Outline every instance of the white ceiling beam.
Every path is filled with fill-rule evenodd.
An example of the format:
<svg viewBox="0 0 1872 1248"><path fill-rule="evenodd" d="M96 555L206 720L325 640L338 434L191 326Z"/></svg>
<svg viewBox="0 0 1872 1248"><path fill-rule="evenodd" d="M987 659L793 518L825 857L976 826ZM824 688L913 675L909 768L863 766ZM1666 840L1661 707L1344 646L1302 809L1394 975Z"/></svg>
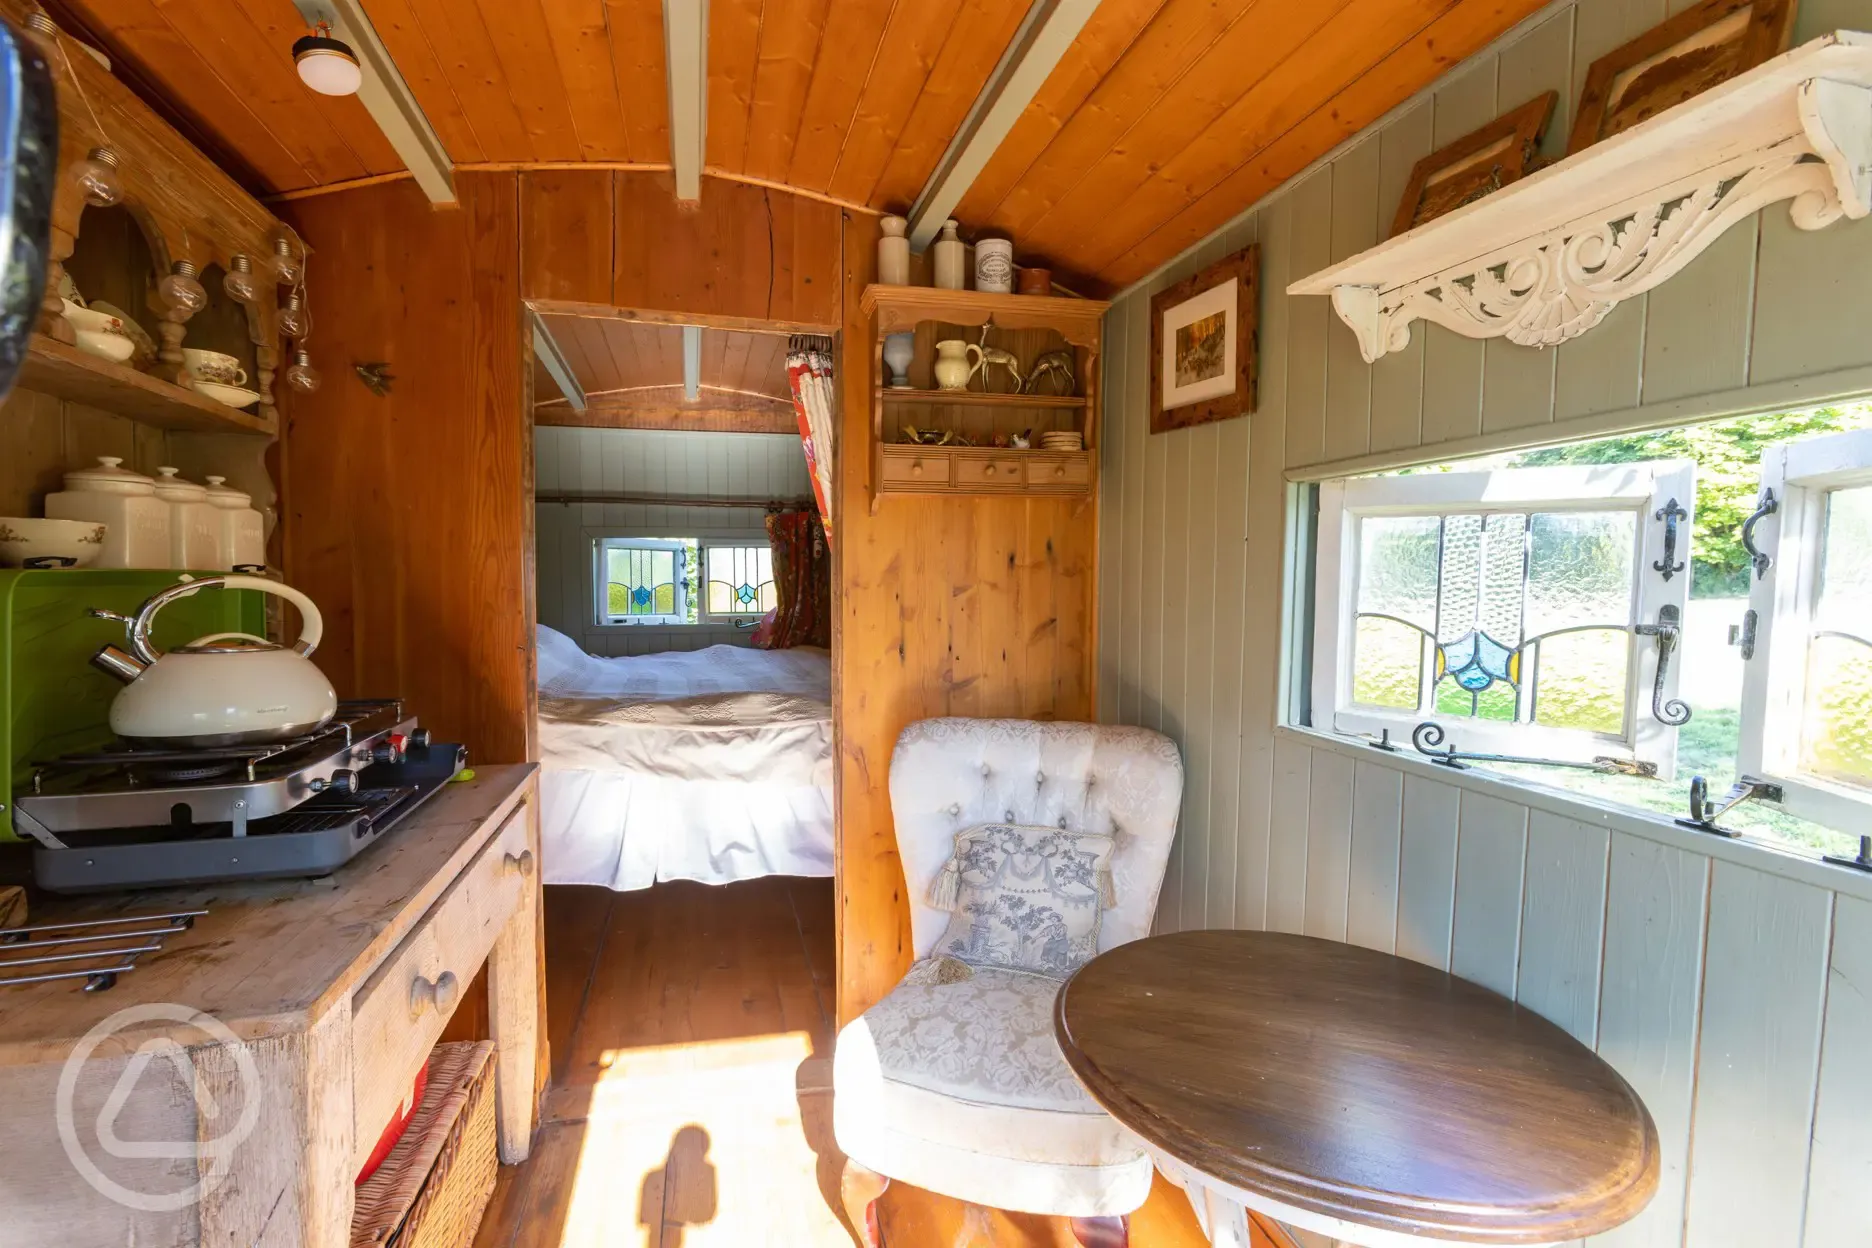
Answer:
<svg viewBox="0 0 1872 1248"><path fill-rule="evenodd" d="M538 313L529 310L535 359L540 363L559 390L572 410L583 413L588 407L588 399L572 368L559 347L548 325Z"/></svg>
<svg viewBox="0 0 1872 1248"><path fill-rule="evenodd" d="M699 202L701 173L705 154L707 74L708 0L662 0L669 99L671 159L678 201Z"/></svg>
<svg viewBox="0 0 1872 1248"><path fill-rule="evenodd" d="M1028 13L975 101L966 119L918 196L911 211L909 233L912 248L921 253L935 237L1096 8L1099 0L1034 0Z"/></svg>
<svg viewBox="0 0 1872 1248"><path fill-rule="evenodd" d="M683 386L686 401L695 402L700 394L702 327L693 325L684 325L682 329L683 362L684 376Z"/></svg>
<svg viewBox="0 0 1872 1248"><path fill-rule="evenodd" d="M433 204L456 204L452 161L358 0L293 0L296 7L309 26L324 20L337 38L351 46L363 72L358 98Z"/></svg>

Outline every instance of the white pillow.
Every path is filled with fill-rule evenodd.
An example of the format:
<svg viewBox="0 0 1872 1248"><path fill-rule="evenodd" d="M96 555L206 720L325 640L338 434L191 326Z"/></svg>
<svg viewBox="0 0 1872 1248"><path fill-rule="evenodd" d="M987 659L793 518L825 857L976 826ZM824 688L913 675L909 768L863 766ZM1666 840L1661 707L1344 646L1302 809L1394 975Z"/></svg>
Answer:
<svg viewBox="0 0 1872 1248"><path fill-rule="evenodd" d="M537 626L537 685L540 691L548 694L578 689L578 677L590 659L575 640L564 634L542 624Z"/></svg>

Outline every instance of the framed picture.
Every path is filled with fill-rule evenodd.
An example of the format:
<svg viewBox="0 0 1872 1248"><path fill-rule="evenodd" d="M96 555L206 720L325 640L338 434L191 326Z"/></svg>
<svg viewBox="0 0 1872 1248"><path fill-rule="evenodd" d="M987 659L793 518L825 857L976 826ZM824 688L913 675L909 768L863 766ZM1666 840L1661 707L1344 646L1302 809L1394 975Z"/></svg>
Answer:
<svg viewBox="0 0 1872 1248"><path fill-rule="evenodd" d="M1797 0L1703 0L1591 63L1568 144L1568 154L1581 151L1757 66L1787 50L1791 38Z"/></svg>
<svg viewBox="0 0 1872 1248"><path fill-rule="evenodd" d="M1520 179L1534 166L1543 134L1557 104L1558 92L1548 91L1419 161L1414 167L1389 233L1393 237L1463 206Z"/></svg>
<svg viewBox="0 0 1872 1248"><path fill-rule="evenodd" d="M1156 294L1152 297L1150 431L1156 433L1234 418L1252 412L1256 405L1259 249L1254 245Z"/></svg>

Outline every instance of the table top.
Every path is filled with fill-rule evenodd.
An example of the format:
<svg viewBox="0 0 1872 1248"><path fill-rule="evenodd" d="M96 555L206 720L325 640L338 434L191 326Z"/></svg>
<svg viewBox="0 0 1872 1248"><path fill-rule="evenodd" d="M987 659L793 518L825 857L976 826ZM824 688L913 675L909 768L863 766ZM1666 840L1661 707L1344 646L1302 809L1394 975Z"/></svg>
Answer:
<svg viewBox="0 0 1872 1248"><path fill-rule="evenodd" d="M1056 1032L1067 1060L1098 1102L1151 1145L1204 1175L1295 1208L1397 1233L1478 1243L1554 1243L1609 1230L1639 1212L1658 1186L1659 1147L1654 1124L1638 1096L1609 1065L1553 1023L1477 985L1413 961L1338 942L1278 933L1200 931L1136 940L1093 959L1064 985L1056 1001Z"/></svg>
<svg viewBox="0 0 1872 1248"><path fill-rule="evenodd" d="M478 766L473 781L447 784L382 840L333 874L319 879L229 883L84 897L35 896L30 924L206 907L210 912L186 931L167 938L160 953L147 954L108 991L85 993L76 980L0 989L0 1067L63 1060L77 1039L115 1012L141 1004L176 1003L209 1013L247 1041L305 1029L351 989L407 934L533 785L536 764ZM173 1027L165 1020L154 1020L113 1034L103 1052L128 1051Z"/></svg>

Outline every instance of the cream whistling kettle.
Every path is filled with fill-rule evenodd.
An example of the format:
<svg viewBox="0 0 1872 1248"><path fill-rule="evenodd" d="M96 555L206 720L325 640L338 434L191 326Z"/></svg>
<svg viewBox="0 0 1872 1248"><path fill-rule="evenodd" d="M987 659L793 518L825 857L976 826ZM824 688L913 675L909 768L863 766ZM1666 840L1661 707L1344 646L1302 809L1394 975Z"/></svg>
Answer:
<svg viewBox="0 0 1872 1248"><path fill-rule="evenodd" d="M338 699L328 679L308 658L322 636L322 619L314 603L299 590L253 576L229 575L183 581L150 597L132 617L94 608L90 615L125 623L129 652L109 644L93 655L92 664L125 683L109 709L111 731L129 742L180 748L211 748L283 740L315 730L334 716ZM302 634L289 648L243 633L214 633L162 654L149 643L153 619L164 605L208 588L252 589L282 597L296 606L302 615Z"/></svg>

